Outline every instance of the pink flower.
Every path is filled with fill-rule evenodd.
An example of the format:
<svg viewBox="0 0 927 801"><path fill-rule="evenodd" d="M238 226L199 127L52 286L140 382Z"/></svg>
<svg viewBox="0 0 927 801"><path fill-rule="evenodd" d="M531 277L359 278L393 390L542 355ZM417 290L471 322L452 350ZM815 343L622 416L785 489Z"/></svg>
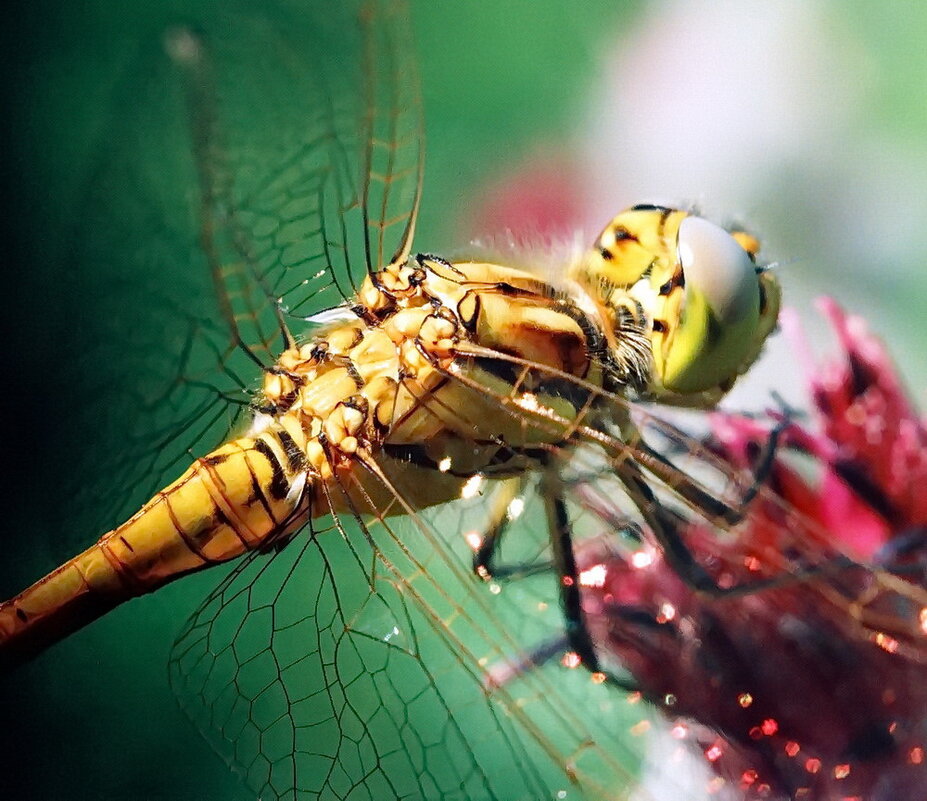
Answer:
<svg viewBox="0 0 927 801"><path fill-rule="evenodd" d="M817 425L808 427L781 412L771 415L782 431L759 495L748 505L746 518L726 540L705 523L690 523L681 533L696 557L722 587L806 573L745 594L711 598L693 591L644 540L644 559L619 548L614 537L588 541L580 549L581 570L597 567L595 582L583 583L583 605L597 647L632 675L644 696L658 703L700 749L718 777L742 791L743 798L898 799L927 798L927 431L907 400L889 358L858 317L847 317L832 300L823 300L820 306L837 333L842 355L818 368L810 383ZM727 464L752 472L770 437L770 423L719 412L713 416L712 448Z"/></svg>

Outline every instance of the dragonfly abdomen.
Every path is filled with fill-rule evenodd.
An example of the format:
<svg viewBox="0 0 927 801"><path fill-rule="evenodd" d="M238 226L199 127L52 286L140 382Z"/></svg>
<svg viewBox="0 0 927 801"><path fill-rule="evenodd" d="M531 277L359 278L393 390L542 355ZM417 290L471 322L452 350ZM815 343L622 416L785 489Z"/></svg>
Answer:
<svg viewBox="0 0 927 801"><path fill-rule="evenodd" d="M298 518L306 474L302 462L294 459L291 444L300 432L276 426L256 436L232 440L193 463L179 479L157 493L126 522L102 536L93 546L64 564L0 607L0 666L10 666L28 658L128 600L153 591L177 578L265 546L288 530L288 526Z"/></svg>
<svg viewBox="0 0 927 801"><path fill-rule="evenodd" d="M523 365L528 362L595 382L600 380L587 331L573 307L557 299L527 274L485 263L455 265L424 259L416 266L378 274L379 287L369 279L359 294L364 312L305 343L290 346L266 373L259 412L248 435L231 441L195 461L177 480L154 495L133 517L0 608L0 663L19 663L125 601L153 591L179 577L282 542L310 518L334 512L383 515L432 506L458 497L469 478L478 472L504 476L525 468L524 450L562 438L563 430L540 417L537 426L502 409L528 393L533 403L554 407L570 420L585 403L585 394L566 396L559 381L548 397L540 375L530 376Z"/></svg>

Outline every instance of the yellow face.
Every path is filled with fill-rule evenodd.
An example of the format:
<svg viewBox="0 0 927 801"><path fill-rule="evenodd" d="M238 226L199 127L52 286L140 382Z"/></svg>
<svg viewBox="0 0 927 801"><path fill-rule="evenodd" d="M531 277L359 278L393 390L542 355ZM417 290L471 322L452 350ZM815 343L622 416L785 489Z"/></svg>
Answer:
<svg viewBox="0 0 927 801"><path fill-rule="evenodd" d="M781 290L775 278L754 263L760 243L746 232L730 232L685 211L652 206L637 206L618 215L606 226L590 252L574 270L572 277L587 289L614 334L612 347L621 347L621 329L631 326L649 339L652 353L652 368L649 392L662 401L699 407L717 401L756 359L764 342L777 323Z"/></svg>

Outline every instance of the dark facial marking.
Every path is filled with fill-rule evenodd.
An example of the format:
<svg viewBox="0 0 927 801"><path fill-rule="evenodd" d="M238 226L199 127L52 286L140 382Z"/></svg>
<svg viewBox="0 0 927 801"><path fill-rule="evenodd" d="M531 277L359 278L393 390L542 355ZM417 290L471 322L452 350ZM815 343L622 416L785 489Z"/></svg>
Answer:
<svg viewBox="0 0 927 801"><path fill-rule="evenodd" d="M640 204L632 207L631 211L659 211L667 213L671 213L672 210L666 207L658 205L648 204Z"/></svg>
<svg viewBox="0 0 927 801"><path fill-rule="evenodd" d="M634 235L625 228L621 226L618 226L614 228L613 232L616 243L623 241L639 241L638 237Z"/></svg>

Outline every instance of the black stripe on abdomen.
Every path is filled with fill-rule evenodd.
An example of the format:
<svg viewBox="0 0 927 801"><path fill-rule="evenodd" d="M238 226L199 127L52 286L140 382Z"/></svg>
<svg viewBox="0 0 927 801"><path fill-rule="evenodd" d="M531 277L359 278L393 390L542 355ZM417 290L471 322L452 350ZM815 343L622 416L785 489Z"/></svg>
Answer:
<svg viewBox="0 0 927 801"><path fill-rule="evenodd" d="M304 470L306 462L305 455L288 432L282 429L273 433L278 437L287 458L289 471L291 475L298 474Z"/></svg>
<svg viewBox="0 0 927 801"><path fill-rule="evenodd" d="M285 474L282 466L277 456L271 447L262 439L257 439L253 447L267 459L272 471L272 479L270 485L270 490L273 497L278 500L284 499L287 495L290 488L290 484Z"/></svg>

